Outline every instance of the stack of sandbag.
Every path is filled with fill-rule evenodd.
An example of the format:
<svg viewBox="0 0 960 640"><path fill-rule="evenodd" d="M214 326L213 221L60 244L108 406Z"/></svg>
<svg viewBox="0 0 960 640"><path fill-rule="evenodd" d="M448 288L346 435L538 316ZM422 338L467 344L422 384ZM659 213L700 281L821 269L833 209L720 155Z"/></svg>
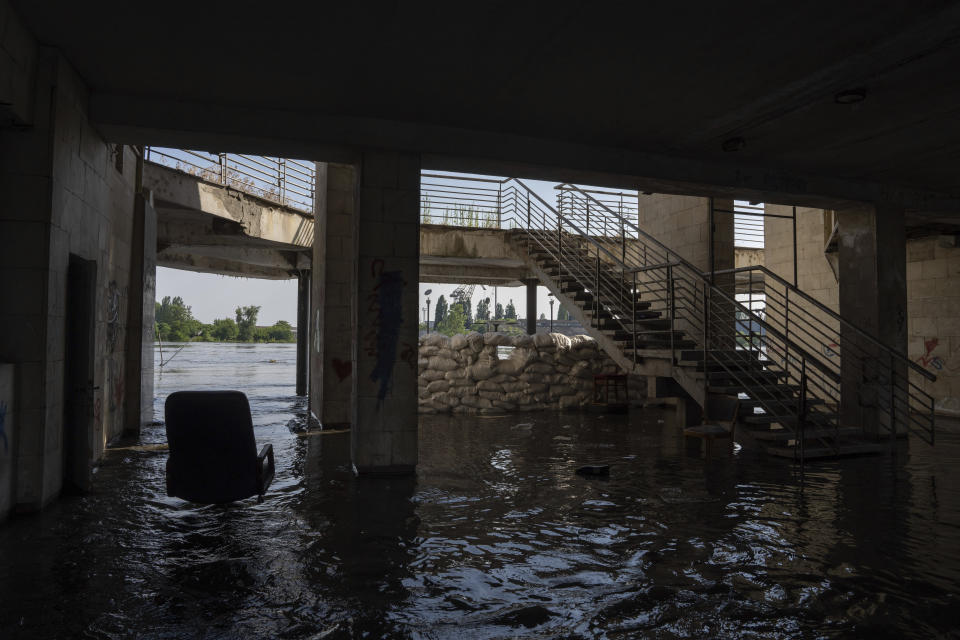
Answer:
<svg viewBox="0 0 960 640"><path fill-rule="evenodd" d="M577 408L592 401L594 375L616 373L620 370L598 347L597 343L587 335L570 337L559 334L511 335L496 333L471 333L450 337L432 333L419 341L419 408L422 413L497 414L510 412Z"/></svg>

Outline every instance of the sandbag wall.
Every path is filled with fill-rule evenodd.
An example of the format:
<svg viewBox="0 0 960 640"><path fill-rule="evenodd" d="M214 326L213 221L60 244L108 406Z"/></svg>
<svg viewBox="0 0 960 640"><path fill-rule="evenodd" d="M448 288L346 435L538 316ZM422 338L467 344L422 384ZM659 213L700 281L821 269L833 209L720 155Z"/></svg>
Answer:
<svg viewBox="0 0 960 640"><path fill-rule="evenodd" d="M489 414L556 409L575 409L593 401L593 378L595 374L619 373L618 367L589 336L568 336L556 334L516 335L471 333L448 337L437 333L421 338L419 345L419 409L421 413ZM631 400L643 399L645 393L645 382L642 378L629 383ZM509 357L501 360L497 355L500 346L514 347Z"/></svg>

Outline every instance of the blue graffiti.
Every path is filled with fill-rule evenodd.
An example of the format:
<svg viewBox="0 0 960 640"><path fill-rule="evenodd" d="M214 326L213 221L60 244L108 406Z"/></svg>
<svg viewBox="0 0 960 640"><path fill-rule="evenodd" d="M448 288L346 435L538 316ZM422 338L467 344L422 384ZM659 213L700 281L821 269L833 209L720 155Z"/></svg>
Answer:
<svg viewBox="0 0 960 640"><path fill-rule="evenodd" d="M381 272L372 300L371 310L376 313L375 325L376 329L375 349L376 363L370 378L373 381L379 381L378 398L378 405L384 400L389 390L397 357L397 348L400 326L403 320L402 313L402 296L405 282L400 271Z"/></svg>
<svg viewBox="0 0 960 640"><path fill-rule="evenodd" d="M7 405L5 401L0 401L0 438L2 438L4 447L4 451L7 452L9 448L8 444L8 440L5 429L5 422L7 410Z"/></svg>

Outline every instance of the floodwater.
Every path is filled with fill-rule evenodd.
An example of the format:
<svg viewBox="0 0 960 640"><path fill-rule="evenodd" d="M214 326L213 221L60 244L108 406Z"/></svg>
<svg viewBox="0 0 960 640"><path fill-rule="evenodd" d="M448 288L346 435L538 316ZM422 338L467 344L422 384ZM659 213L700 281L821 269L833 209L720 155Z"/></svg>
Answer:
<svg viewBox="0 0 960 640"><path fill-rule="evenodd" d="M163 426L145 428L139 442L116 445L99 468L91 494L62 499L37 516L16 518L0 528L0 638L450 638L825 637L922 638L959 636L960 524L960 434L942 433L935 449L914 441L902 443L896 455L809 465L803 476L790 464L742 451L705 458L685 448L668 411L635 412L628 417L546 413L492 418L423 417L420 421L420 464L415 478L356 479L348 469L349 434L301 433L303 401L294 396L293 345L189 345L157 377L157 417L167 394L181 388L239 388L250 396L258 443L273 442L278 466L276 479L263 504L253 499L225 507L192 505L164 495L164 449L120 447L164 442ZM575 476L577 465L598 462L612 464L609 479Z"/></svg>

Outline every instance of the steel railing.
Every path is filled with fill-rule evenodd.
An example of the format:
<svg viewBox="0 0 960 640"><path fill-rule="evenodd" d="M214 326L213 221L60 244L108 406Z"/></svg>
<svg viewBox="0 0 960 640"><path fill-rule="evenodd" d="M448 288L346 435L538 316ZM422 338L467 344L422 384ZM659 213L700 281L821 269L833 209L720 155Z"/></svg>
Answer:
<svg viewBox="0 0 960 640"><path fill-rule="evenodd" d="M835 449L840 439L844 406L850 402L865 408L865 420L894 437L899 429L909 430L932 444L934 437L933 398L910 380L911 371L931 381L936 377L854 325L765 267L757 266L706 273L637 226L635 210L627 208L625 214L610 207L609 192L593 193L570 184L559 185L556 209L520 180L424 174L421 219L426 222L518 230L534 250L551 258L550 278L577 295L592 327L612 333L625 355L637 363L653 349L666 351L674 368L699 351L705 385L722 390L743 389L760 416L791 430L800 456L807 439ZM737 300L737 277L753 291L754 281L763 280L766 292L759 299Z"/></svg>
<svg viewBox="0 0 960 640"><path fill-rule="evenodd" d="M283 158L175 149L159 147L146 147L144 157L146 161L169 167L210 182L233 188L287 207L309 213L314 213L315 189L315 166L312 162Z"/></svg>
<svg viewBox="0 0 960 640"><path fill-rule="evenodd" d="M661 293L653 298L667 309L672 328L679 328L699 345L707 373L712 366L743 387L768 415L784 418L779 424L801 432L812 423L823 433L832 428L835 436L825 444L832 446L838 439L843 405L850 402L863 407L877 427L894 437L901 426L933 444L934 437L933 398L910 380L910 371L933 381L935 376L857 327L765 267L757 266L704 273L587 193L571 189L564 203L561 218L591 220L598 236L589 239L619 255L615 269L647 275L633 287ZM737 301L734 294L735 278L747 273L751 288L754 275L765 282L763 314L754 304ZM856 384L840 385L843 376L855 376ZM858 395L853 398L841 398L841 389ZM796 434L800 443L806 439L802 433Z"/></svg>

